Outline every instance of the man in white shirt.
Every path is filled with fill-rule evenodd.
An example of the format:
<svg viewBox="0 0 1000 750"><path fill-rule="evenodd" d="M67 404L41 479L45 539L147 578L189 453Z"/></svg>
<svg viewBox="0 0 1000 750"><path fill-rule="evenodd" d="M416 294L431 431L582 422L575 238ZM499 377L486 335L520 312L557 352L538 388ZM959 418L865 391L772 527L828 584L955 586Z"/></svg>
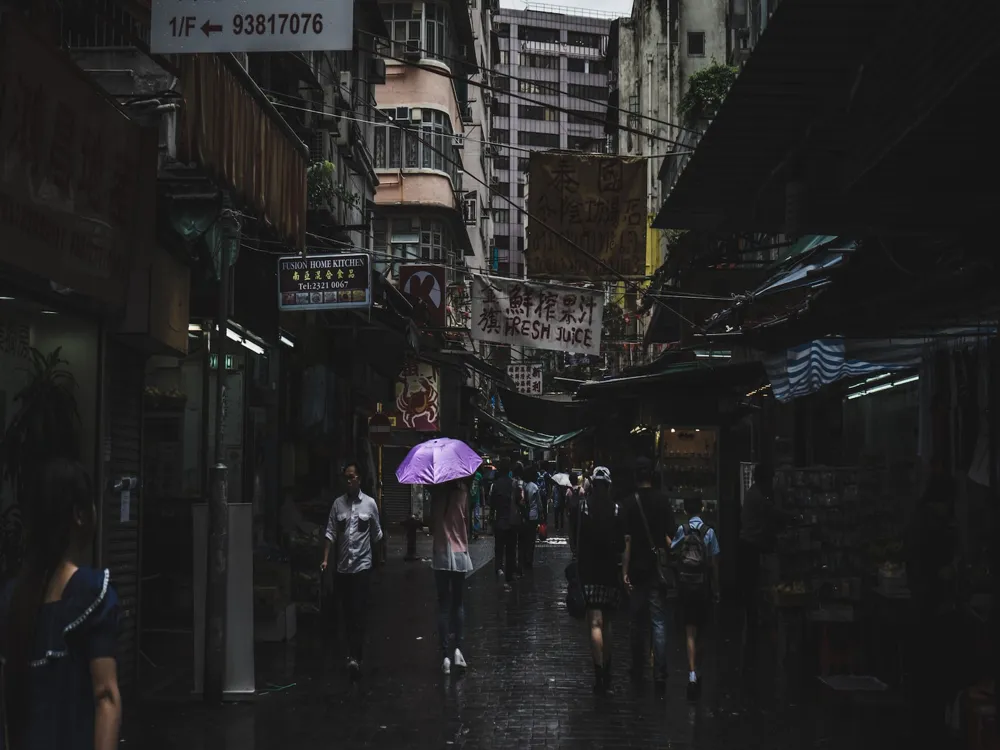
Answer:
<svg viewBox="0 0 1000 750"><path fill-rule="evenodd" d="M373 546L383 538L376 501L360 490L360 478L357 464L350 463L345 466L343 475L347 486L347 492L335 500L331 509L325 534L326 540L321 571L326 572L331 546L335 548L337 564L335 589L340 599L349 645L348 671L353 681L360 679L371 570L374 562Z"/></svg>

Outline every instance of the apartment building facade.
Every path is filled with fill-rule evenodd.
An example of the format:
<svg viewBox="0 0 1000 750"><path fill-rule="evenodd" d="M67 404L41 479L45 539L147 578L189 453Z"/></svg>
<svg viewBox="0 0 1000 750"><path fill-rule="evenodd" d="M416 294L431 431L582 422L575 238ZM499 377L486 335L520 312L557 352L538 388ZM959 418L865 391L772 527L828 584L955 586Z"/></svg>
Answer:
<svg viewBox="0 0 1000 750"><path fill-rule="evenodd" d="M647 172L647 208L650 222L662 203L662 187L657 175L665 156L694 148L697 130L683 125L679 107L690 76L715 63L726 63L733 45L728 24L731 4L739 0L679 0L669 3L653 3L635 0L631 15L613 23L607 56L610 80L608 131L610 146L616 153L650 158L650 167ZM654 229L649 232L646 273L650 274L664 261L667 250L665 237Z"/></svg>
<svg viewBox="0 0 1000 750"><path fill-rule="evenodd" d="M608 95L608 75L605 57L610 26L615 14L531 3L526 10L500 9L493 18L500 56L493 85L499 89L492 111L493 171L492 196L493 231L489 261L492 271L502 275L524 276L526 240L524 214L529 159L531 151L555 149L600 152L607 150L603 123Z"/></svg>
<svg viewBox="0 0 1000 750"><path fill-rule="evenodd" d="M479 0L473 5L463 0L380 3L391 42L385 51L386 81L376 89L377 112L374 139L374 162L379 184L375 197L373 240L376 268L397 279L399 265L422 262L446 266L449 285L467 268L483 268L489 225L480 208L486 198L487 165L483 149L488 138L489 118L477 82L489 65L490 9Z"/></svg>

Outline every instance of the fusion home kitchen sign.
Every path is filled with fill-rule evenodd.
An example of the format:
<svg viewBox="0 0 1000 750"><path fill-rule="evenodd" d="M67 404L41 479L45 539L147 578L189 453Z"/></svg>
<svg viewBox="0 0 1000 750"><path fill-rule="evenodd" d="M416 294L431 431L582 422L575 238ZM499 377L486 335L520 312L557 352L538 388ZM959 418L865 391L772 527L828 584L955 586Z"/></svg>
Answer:
<svg viewBox="0 0 1000 750"><path fill-rule="evenodd" d="M362 253L282 257L278 262L279 308L284 311L325 310L364 308L371 306L371 269L369 255Z"/></svg>

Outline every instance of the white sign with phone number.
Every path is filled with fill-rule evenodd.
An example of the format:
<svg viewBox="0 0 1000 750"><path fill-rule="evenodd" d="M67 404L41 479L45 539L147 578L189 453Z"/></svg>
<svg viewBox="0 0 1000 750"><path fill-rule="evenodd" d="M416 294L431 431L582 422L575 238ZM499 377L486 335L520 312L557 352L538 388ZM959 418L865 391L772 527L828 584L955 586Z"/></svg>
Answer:
<svg viewBox="0 0 1000 750"><path fill-rule="evenodd" d="M171 54L302 51L350 51L353 47L353 0L222 0L152 0L150 49L153 54Z"/></svg>

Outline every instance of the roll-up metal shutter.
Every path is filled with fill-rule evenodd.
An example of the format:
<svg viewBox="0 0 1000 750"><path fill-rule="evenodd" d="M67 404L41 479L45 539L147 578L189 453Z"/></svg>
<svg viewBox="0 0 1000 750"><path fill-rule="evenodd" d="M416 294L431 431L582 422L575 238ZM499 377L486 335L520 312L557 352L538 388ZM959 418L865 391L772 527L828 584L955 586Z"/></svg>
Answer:
<svg viewBox="0 0 1000 750"><path fill-rule="evenodd" d="M121 626L119 640L119 681L123 691L128 691L136 681L138 665L138 624L140 577L140 523L142 504L142 421L144 369L144 356L109 339L105 366L106 426L104 507L102 515L102 565L110 570L111 581L118 595L121 613ZM129 490L127 503L123 501L122 493L113 490L116 480L136 477L136 487Z"/></svg>
<svg viewBox="0 0 1000 750"><path fill-rule="evenodd" d="M383 525L387 532L399 533L401 523L411 515L411 486L401 484L396 480L395 470L406 456L409 449L397 447L384 447L383 452L383 496L382 519Z"/></svg>

